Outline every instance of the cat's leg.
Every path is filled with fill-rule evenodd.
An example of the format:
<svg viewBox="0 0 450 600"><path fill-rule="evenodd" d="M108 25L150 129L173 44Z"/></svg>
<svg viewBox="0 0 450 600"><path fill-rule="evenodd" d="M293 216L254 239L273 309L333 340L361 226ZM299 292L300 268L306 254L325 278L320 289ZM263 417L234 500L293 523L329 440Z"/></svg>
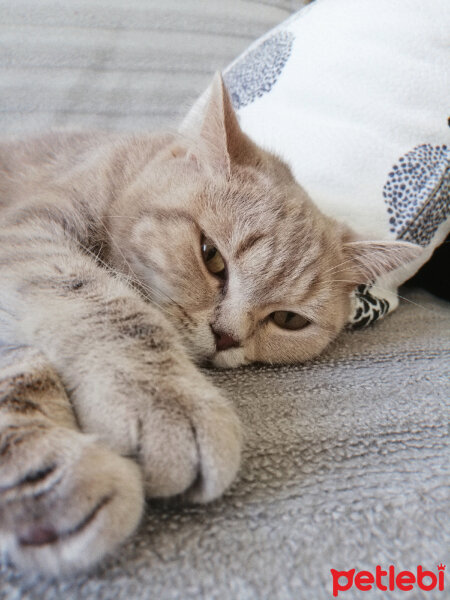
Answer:
<svg viewBox="0 0 450 600"><path fill-rule="evenodd" d="M69 400L57 375L41 353L28 347L0 347L0 550L21 568L56 574L88 567L113 550L136 528L142 511L143 497L141 475L134 461L121 457L96 441L94 436L83 434L79 431Z"/></svg>
<svg viewBox="0 0 450 600"><path fill-rule="evenodd" d="M147 494L153 497L167 497L189 491L189 496L198 501L208 501L217 497L226 489L234 478L240 462L241 435L239 422L229 403L209 381L200 373L187 356L175 330L158 310L145 302L121 282L99 269L95 279L74 290L64 291L64 298L52 298L52 312L59 317L49 326L48 302L40 302L33 315L24 318L21 324L27 339L33 339L49 357L62 376L71 398L82 430L94 433L113 449L123 455L135 457L142 466Z"/></svg>
<svg viewBox="0 0 450 600"><path fill-rule="evenodd" d="M32 230L13 237L22 241L8 256L9 270L4 280L9 290L3 297L7 307L14 315L14 334L21 343L39 347L55 367L69 393L82 430L97 434L113 449L124 455L136 457L143 468L146 491L150 496L169 496L189 491L190 497L205 502L219 496L233 479L239 466L241 442L240 424L230 405L190 361L174 328L159 310L147 303L120 278L111 275L62 233L49 237L48 228L38 229L34 223ZM6 238L2 248L9 247ZM13 267L20 260L20 268Z"/></svg>

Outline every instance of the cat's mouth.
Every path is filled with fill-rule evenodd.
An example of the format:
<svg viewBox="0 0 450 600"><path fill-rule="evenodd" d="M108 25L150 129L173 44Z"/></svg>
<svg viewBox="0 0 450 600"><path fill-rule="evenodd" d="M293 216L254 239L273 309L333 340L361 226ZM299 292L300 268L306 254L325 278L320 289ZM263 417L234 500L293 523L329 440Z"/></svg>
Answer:
<svg viewBox="0 0 450 600"><path fill-rule="evenodd" d="M183 328L178 328L184 339L184 344L194 362L201 367L224 368L235 368L251 362L245 355L244 348L240 341L228 333L216 329L210 325L205 325L189 331Z"/></svg>
<svg viewBox="0 0 450 600"><path fill-rule="evenodd" d="M236 368L245 364L248 364L249 361L245 358L244 349L241 347L234 347L224 350L216 351L209 359L209 364L214 367L219 368Z"/></svg>

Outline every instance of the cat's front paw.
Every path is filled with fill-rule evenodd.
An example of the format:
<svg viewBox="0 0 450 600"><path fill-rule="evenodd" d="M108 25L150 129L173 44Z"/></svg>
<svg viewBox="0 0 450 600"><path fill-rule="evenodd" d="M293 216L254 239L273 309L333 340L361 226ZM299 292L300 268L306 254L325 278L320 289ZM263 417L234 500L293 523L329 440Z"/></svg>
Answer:
<svg viewBox="0 0 450 600"><path fill-rule="evenodd" d="M162 381L158 387L158 397L147 409L141 420L141 436L140 459L143 466L145 490L150 497L167 497L183 493L191 500L197 502L207 502L221 495L234 479L239 468L242 442L242 432L239 420L233 409L217 390L198 374L192 372L190 376Z"/></svg>
<svg viewBox="0 0 450 600"><path fill-rule="evenodd" d="M137 527L143 507L142 483L138 467L131 461L121 457L93 441L92 437L61 427L52 427L42 423L31 423L3 428L0 435L0 452L2 456L0 463L0 550L22 569L55 575L72 572L90 567L116 548Z"/></svg>

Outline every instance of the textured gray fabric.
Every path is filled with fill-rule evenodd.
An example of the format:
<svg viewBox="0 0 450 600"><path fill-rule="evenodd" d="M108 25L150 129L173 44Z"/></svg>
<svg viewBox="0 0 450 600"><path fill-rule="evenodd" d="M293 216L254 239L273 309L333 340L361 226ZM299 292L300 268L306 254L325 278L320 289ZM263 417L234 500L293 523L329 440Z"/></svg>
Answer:
<svg viewBox="0 0 450 600"><path fill-rule="evenodd" d="M174 599L299 599L318 600L332 597L330 568L374 570L377 564L413 570L420 564L436 570L436 563L447 560L449 535L449 460L447 430L450 371L450 306L445 302L418 291L407 294L416 304L406 303L374 328L357 332L346 332L325 355L310 364L296 367L252 368L211 373L212 378L235 402L247 429L245 460L238 480L224 498L207 507L179 507L149 506L140 533L124 547L119 555L91 574L60 583L28 582L4 566L1 600L41 598L55 600L63 598ZM410 592L409 598L440 598L440 594ZM405 592L392 592L388 598L405 598ZM382 593L372 591L369 598L383 598ZM355 598L354 591L338 597Z"/></svg>
<svg viewBox="0 0 450 600"><path fill-rule="evenodd" d="M146 128L152 129L175 124L207 84L215 71L223 68L260 35L283 20L303 4L301 0L275 0L271 2L252 0L162 0L71 0L64 2L56 0L0 0L0 124L2 133L13 133L51 126L81 126L114 129Z"/></svg>
<svg viewBox="0 0 450 600"><path fill-rule="evenodd" d="M61 582L31 581L4 564L0 569L0 599L169 599L298 599L319 600L332 597L330 568L374 570L376 564L414 570L419 563L435 570L438 562L445 561L449 545L448 400L450 396L450 306L418 290L407 294L412 301L372 329L344 334L323 357L305 366L209 372L211 377L235 402L246 427L246 450L240 477L224 498L207 507L179 507L150 504L138 535L129 541L118 555L91 573ZM10 133L57 125L92 125L111 128L152 128L170 123L182 115L190 101L205 87L212 73L238 55L253 39L289 15L302 2L276 1L177 1L58 0L0 0L0 131ZM440 594L393 592L388 598L440 598ZM370 592L368 598L383 598L382 592ZM353 590L338 597L358 598Z"/></svg>

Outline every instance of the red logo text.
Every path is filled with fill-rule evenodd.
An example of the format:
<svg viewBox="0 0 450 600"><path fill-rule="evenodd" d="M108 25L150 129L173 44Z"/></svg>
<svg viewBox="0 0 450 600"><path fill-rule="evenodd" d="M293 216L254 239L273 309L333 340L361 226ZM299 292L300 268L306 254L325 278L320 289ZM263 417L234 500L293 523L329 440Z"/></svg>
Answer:
<svg viewBox="0 0 450 600"><path fill-rule="evenodd" d="M357 572L354 568L347 571L338 571L334 569L330 569L333 580L333 596L337 597L339 593L349 590L354 586L361 591L368 591L374 588L384 591L393 591L396 589L404 591L408 591L416 587L424 591L430 591L436 588L441 591L444 590L444 577L445 565L439 564L437 567L437 574L432 571L424 569L422 565L418 566L415 573L411 571L402 571L396 572L394 566L390 565L387 570L383 570L380 565L377 565L374 573L365 570Z"/></svg>

